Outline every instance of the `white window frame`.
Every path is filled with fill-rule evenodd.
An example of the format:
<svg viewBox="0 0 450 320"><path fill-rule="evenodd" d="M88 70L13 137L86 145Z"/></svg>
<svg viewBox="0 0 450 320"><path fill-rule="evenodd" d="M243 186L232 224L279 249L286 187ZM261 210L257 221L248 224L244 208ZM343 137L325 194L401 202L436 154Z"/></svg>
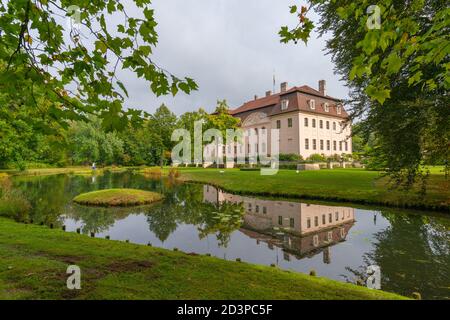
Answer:
<svg viewBox="0 0 450 320"><path fill-rule="evenodd" d="M289 100L287 99L283 99L281 102L281 110L287 110L289 105Z"/></svg>
<svg viewBox="0 0 450 320"><path fill-rule="evenodd" d="M329 112L330 111L329 104L328 103L324 103L324 108L325 112Z"/></svg>
<svg viewBox="0 0 450 320"><path fill-rule="evenodd" d="M315 101L316 100L312 99L310 100L309 101L309 106L311 110L315 110Z"/></svg>

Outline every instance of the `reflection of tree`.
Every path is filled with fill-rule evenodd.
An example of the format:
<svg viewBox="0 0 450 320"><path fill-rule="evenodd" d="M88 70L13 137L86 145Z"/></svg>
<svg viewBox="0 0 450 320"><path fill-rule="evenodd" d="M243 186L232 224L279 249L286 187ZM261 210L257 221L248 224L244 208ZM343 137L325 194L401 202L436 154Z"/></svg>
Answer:
<svg viewBox="0 0 450 320"><path fill-rule="evenodd" d="M201 239L205 238L209 234L216 234L216 236L220 246L228 247L227 246L229 242L231 233L232 233L241 227L243 222L244 209L243 204L236 204L229 202L224 202L217 206L210 204L211 208L205 208L203 217L203 221L199 229L200 234L199 235Z"/></svg>
<svg viewBox="0 0 450 320"><path fill-rule="evenodd" d="M89 232L99 233L109 229L116 221L124 219L129 215L143 209L131 208L108 208L94 207L82 206L74 204L73 206L69 207L66 212L67 216L77 221L81 221L83 223L82 232L85 234L91 233Z"/></svg>
<svg viewBox="0 0 450 320"><path fill-rule="evenodd" d="M209 234L216 234L219 245L226 246L229 241L231 233L238 229L242 223L242 216L244 212L242 205L238 205L230 203L224 203L219 206L209 203L203 203L202 186L198 185L185 184L181 185L171 185L170 188L165 190L165 198L163 202L151 208L147 214L150 230L156 234L161 241L165 241L171 233L175 231L178 224L190 224L199 226L199 237L202 239Z"/></svg>
<svg viewBox="0 0 450 320"><path fill-rule="evenodd" d="M177 211L175 210L173 205L168 205L166 202L161 204L157 204L153 206L147 215L147 222L148 220L150 230L157 236L160 241L164 242L169 236L172 233L176 230L178 223Z"/></svg>
<svg viewBox="0 0 450 320"><path fill-rule="evenodd" d="M450 297L449 287L450 283L450 234L448 230L449 220L433 217L398 214L394 213L383 213L384 217L390 222L391 226L373 236L378 241L373 243L374 250L364 255L364 266L356 270L348 269L357 276L363 273L367 266L374 264L380 266L382 275L382 286L384 290L396 292L408 295L416 291L421 293L424 298L435 298Z"/></svg>

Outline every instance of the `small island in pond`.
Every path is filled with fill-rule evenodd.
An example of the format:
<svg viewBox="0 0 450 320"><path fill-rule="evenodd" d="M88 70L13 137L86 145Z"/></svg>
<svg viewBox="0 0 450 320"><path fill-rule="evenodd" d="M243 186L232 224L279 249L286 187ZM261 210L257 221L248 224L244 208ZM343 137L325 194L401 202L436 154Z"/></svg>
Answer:
<svg viewBox="0 0 450 320"><path fill-rule="evenodd" d="M148 191L132 189L106 189L87 193L81 194L74 198L73 201L78 204L91 206L114 207L124 207L144 205L150 204L162 200L163 196L158 193Z"/></svg>

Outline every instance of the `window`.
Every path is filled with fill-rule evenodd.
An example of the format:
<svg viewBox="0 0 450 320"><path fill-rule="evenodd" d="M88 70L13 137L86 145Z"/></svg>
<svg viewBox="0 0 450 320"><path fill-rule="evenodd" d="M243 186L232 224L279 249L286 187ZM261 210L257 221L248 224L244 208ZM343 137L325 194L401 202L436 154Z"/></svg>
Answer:
<svg viewBox="0 0 450 320"><path fill-rule="evenodd" d="M341 114L342 112L342 108L339 104L336 108L337 114Z"/></svg>
<svg viewBox="0 0 450 320"><path fill-rule="evenodd" d="M304 118L304 126L307 127L308 127L308 118Z"/></svg>
<svg viewBox="0 0 450 320"><path fill-rule="evenodd" d="M315 228L316 226L317 228L319 224L319 220L317 215L314 219Z"/></svg>
<svg viewBox="0 0 450 320"><path fill-rule="evenodd" d="M278 223L279 225L283 225L283 217L282 216L278 216Z"/></svg>
<svg viewBox="0 0 450 320"><path fill-rule="evenodd" d="M248 153L251 153L251 148L250 144L247 145Z"/></svg>
<svg viewBox="0 0 450 320"><path fill-rule="evenodd" d="M324 140L320 140L320 150L324 150Z"/></svg>
<svg viewBox="0 0 450 320"><path fill-rule="evenodd" d="M259 152L259 146L256 142L255 145L255 150L254 148L255 152Z"/></svg>
<svg viewBox="0 0 450 320"><path fill-rule="evenodd" d="M339 219L339 213L337 212L335 212L335 221L338 221Z"/></svg>
<svg viewBox="0 0 450 320"><path fill-rule="evenodd" d="M311 99L313 100L309 100L309 106L311 110L314 110L315 108L315 100Z"/></svg>
<svg viewBox="0 0 450 320"><path fill-rule="evenodd" d="M327 239L330 243L333 239L333 232L331 231L330 230L327 234Z"/></svg>
<svg viewBox="0 0 450 320"><path fill-rule="evenodd" d="M309 150L309 139L305 139L305 149L308 150Z"/></svg>
<svg viewBox="0 0 450 320"><path fill-rule="evenodd" d="M332 215L330 212L329 217L329 223L332 223Z"/></svg>
<svg viewBox="0 0 450 320"><path fill-rule="evenodd" d="M316 140L317 139L313 139L313 150L316 150L317 149Z"/></svg>
<svg viewBox="0 0 450 320"><path fill-rule="evenodd" d="M277 129L280 129L281 127L281 121L279 120L278 119L276 123Z"/></svg>
<svg viewBox="0 0 450 320"><path fill-rule="evenodd" d="M292 127L293 125L293 123L292 118L288 118L288 127Z"/></svg>
<svg viewBox="0 0 450 320"><path fill-rule="evenodd" d="M252 211L252 204L250 203L248 203L248 210L251 211Z"/></svg>
<svg viewBox="0 0 450 320"><path fill-rule="evenodd" d="M333 122L333 130L336 131L336 122Z"/></svg>
<svg viewBox="0 0 450 320"><path fill-rule="evenodd" d="M337 149L337 145L336 141L333 141L333 150L336 151Z"/></svg>
<svg viewBox="0 0 450 320"><path fill-rule="evenodd" d="M326 224L326 215L324 215L326 214L322 215L322 223L323 225Z"/></svg>
<svg viewBox="0 0 450 320"><path fill-rule="evenodd" d="M311 220L309 217L307 220L307 227L308 229L311 228Z"/></svg>
<svg viewBox="0 0 450 320"><path fill-rule="evenodd" d="M348 151L348 142L345 142L345 151Z"/></svg>
<svg viewBox="0 0 450 320"><path fill-rule="evenodd" d="M289 100L285 99L281 101L281 110L286 110L288 108L289 104Z"/></svg>
<svg viewBox="0 0 450 320"><path fill-rule="evenodd" d="M342 151L342 141L339 141L339 151Z"/></svg>
<svg viewBox="0 0 450 320"><path fill-rule="evenodd" d="M316 126L316 119L312 119L312 127L315 128Z"/></svg>
<svg viewBox="0 0 450 320"><path fill-rule="evenodd" d="M256 213L259 213L259 205L256 205L255 209Z"/></svg>
<svg viewBox="0 0 450 320"><path fill-rule="evenodd" d="M324 108L325 112L329 112L330 111L329 108L329 104L328 103L324 103Z"/></svg>
<svg viewBox="0 0 450 320"><path fill-rule="evenodd" d="M314 247L318 247L319 245L319 239L318 235L314 235L313 238L313 243Z"/></svg>
<svg viewBox="0 0 450 320"><path fill-rule="evenodd" d="M320 120L319 123L319 128L322 129L323 129L323 120Z"/></svg>
<svg viewBox="0 0 450 320"><path fill-rule="evenodd" d="M330 151L330 140L327 140L327 150Z"/></svg>
<svg viewBox="0 0 450 320"><path fill-rule="evenodd" d="M295 222L294 218L290 218L290 227L293 228L294 228L295 224Z"/></svg>
<svg viewBox="0 0 450 320"><path fill-rule="evenodd" d="M264 205L263 208L263 214L267 214L267 209Z"/></svg>

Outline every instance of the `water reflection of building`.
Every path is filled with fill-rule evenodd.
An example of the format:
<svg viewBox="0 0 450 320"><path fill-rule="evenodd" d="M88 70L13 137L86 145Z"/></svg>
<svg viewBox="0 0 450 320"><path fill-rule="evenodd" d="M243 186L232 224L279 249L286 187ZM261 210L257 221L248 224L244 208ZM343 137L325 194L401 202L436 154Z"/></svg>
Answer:
<svg viewBox="0 0 450 320"><path fill-rule="evenodd" d="M210 186L204 186L203 201L218 204L223 202L242 203L245 209L244 224L240 231L248 236L257 239L257 243L264 242L272 249L274 246L283 248L285 260L290 260L291 255L300 258L307 256L311 257L323 251L324 263L330 263L331 259L330 247L335 244L344 241L355 221L354 208L330 206L275 200L265 200L226 193Z"/></svg>

